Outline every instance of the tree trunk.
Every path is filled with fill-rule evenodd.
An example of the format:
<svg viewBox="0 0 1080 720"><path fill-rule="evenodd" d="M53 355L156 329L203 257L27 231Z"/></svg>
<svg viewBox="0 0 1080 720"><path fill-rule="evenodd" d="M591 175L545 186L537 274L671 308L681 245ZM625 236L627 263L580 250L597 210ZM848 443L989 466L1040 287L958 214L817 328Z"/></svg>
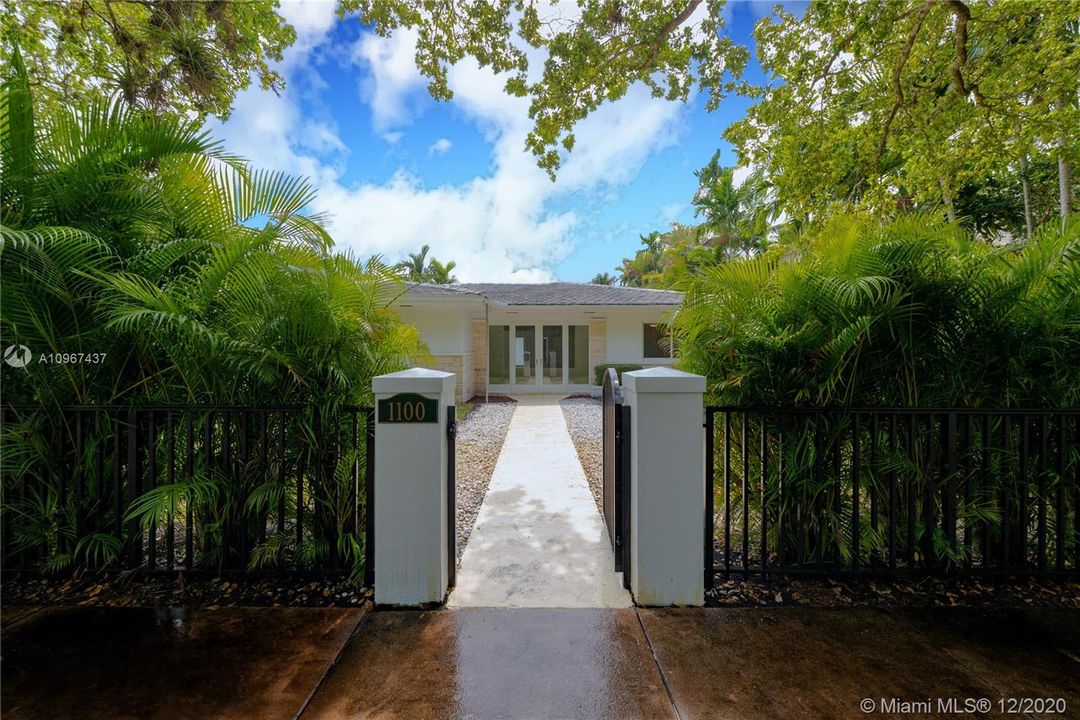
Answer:
<svg viewBox="0 0 1080 720"><path fill-rule="evenodd" d="M1029 163L1028 157L1026 154L1021 157L1021 173L1026 235L1026 239L1030 241L1033 234L1033 219L1031 203L1031 191L1028 173Z"/></svg>
<svg viewBox="0 0 1080 720"><path fill-rule="evenodd" d="M1066 154L1068 146L1066 135L1064 133L1058 137L1058 149L1059 193L1060 213L1063 220L1067 218L1072 212L1071 181L1071 173Z"/></svg>
<svg viewBox="0 0 1080 720"><path fill-rule="evenodd" d="M943 200L946 208L947 218L950 223L955 222L956 218L955 209L951 193L943 177L939 181L942 191Z"/></svg>

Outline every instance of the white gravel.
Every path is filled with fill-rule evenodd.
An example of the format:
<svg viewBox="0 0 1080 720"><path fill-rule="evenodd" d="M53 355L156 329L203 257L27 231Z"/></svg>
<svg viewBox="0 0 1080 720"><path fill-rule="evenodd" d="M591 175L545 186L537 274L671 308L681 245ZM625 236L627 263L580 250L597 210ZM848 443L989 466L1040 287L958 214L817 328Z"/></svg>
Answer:
<svg viewBox="0 0 1080 720"><path fill-rule="evenodd" d="M578 397L570 397L560 401L567 427L588 482L599 512L603 515L603 472L602 427L602 402L597 399Z"/></svg>
<svg viewBox="0 0 1080 720"><path fill-rule="evenodd" d="M475 524L476 518L488 488L516 406L516 402L494 402L478 404L470 414L456 424L456 517L457 559L460 560Z"/></svg>

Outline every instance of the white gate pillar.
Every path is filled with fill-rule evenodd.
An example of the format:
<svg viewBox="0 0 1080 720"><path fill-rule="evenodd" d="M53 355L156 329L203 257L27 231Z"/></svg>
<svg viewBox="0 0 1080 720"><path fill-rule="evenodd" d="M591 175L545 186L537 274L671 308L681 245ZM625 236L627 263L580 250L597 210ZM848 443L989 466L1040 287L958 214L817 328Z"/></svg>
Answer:
<svg viewBox="0 0 1080 720"><path fill-rule="evenodd" d="M654 368L624 373L622 378L623 402L631 407L631 479L631 591L637 604L645 606L699 606L704 604L704 580L702 552L705 531L704 514L705 502L703 404L705 377L668 368Z"/></svg>
<svg viewBox="0 0 1080 720"><path fill-rule="evenodd" d="M374 584L376 604L402 606L444 602L448 587L448 504L447 481L448 455L446 428L448 408L454 405L455 374L420 368L374 377L372 383L376 404L374 503Z"/></svg>

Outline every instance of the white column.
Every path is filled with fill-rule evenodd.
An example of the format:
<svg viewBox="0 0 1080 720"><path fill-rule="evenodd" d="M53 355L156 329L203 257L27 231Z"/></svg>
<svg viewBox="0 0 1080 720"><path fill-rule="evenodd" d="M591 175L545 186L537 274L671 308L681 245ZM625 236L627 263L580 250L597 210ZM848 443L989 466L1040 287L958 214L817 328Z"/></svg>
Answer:
<svg viewBox="0 0 1080 720"><path fill-rule="evenodd" d="M622 377L623 401L631 407L631 590L636 602L644 606L701 606L704 602L703 544L705 496L703 406L705 377L668 368L654 368L624 373Z"/></svg>
<svg viewBox="0 0 1080 720"><path fill-rule="evenodd" d="M455 374L420 368L374 377L372 385L376 400L375 465L374 571L375 603L382 605L409 606L445 601L448 586L447 509L447 472L448 452L446 432L447 409L454 404ZM437 422L382 422L378 403L400 394L414 394L438 401Z"/></svg>

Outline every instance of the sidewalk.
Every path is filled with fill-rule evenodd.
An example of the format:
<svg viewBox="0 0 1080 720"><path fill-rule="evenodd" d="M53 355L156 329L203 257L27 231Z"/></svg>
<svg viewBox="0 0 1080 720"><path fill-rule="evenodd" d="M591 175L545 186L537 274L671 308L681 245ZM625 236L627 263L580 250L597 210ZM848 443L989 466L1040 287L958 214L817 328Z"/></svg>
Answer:
<svg viewBox="0 0 1080 720"><path fill-rule="evenodd" d="M940 713L882 711L882 701L988 700L995 718L1002 698L1063 698L1067 709L1057 717L1080 715L1080 612L1066 610L982 611L777 608L757 609L468 609L427 611L370 611L298 608L148 609L68 608L4 608L1 704L5 719L40 718L284 718L518 718L535 720L644 718L719 719L907 717L946 716ZM867 699L875 705L868 714L859 705Z"/></svg>
<svg viewBox="0 0 1080 720"><path fill-rule="evenodd" d="M519 398L496 468L457 574L457 583L448 600L448 607L625 608L633 604L614 569L613 557L604 523L598 512L568 432L558 396L523 396Z"/></svg>

